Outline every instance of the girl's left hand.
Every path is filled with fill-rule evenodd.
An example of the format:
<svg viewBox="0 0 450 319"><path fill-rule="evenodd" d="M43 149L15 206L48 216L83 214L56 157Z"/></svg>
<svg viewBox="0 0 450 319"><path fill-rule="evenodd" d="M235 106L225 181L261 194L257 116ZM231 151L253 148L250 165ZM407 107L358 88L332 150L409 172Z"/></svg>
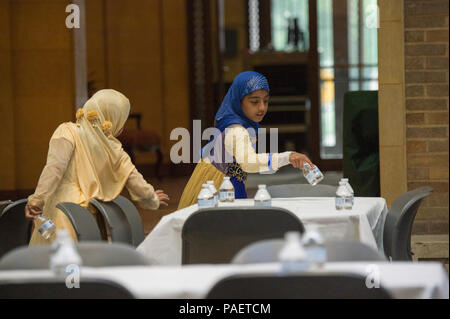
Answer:
<svg viewBox="0 0 450 319"><path fill-rule="evenodd" d="M156 190L156 195L157 195L160 202L160 207L163 206L168 206L168 202L170 199L167 194L165 194L163 190Z"/></svg>

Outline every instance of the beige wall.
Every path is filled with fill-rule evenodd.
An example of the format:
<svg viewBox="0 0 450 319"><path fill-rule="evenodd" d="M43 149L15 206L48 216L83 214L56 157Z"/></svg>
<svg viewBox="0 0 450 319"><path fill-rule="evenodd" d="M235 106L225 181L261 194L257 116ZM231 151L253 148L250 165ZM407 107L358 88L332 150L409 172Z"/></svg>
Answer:
<svg viewBox="0 0 450 319"><path fill-rule="evenodd" d="M65 0L39 1L31 0L10 1L0 0L0 95L0 131L1 135L0 170L0 191L34 189L45 162L50 136L60 123L74 120L75 100L73 31L65 27L66 16L65 7L73 1ZM186 18L185 0L141 0L137 6L134 1L116 0L86 0L86 29L88 77L94 84L95 90L110 87L121 91L129 97L134 112L141 112L143 116L143 128L155 130L161 137L166 162L168 162L171 143L169 139L171 130L176 127L190 127L187 65ZM138 162L154 161L152 156L138 155Z"/></svg>
<svg viewBox="0 0 450 319"><path fill-rule="evenodd" d="M0 100L0 148L2 151L0 154L0 167L3 167L0 171L0 189L15 189L15 152L14 129L14 118L12 88L11 75L11 41L10 18L10 8L9 1L2 0L0 3L0 31L0 57L0 96L3 96Z"/></svg>
<svg viewBox="0 0 450 319"><path fill-rule="evenodd" d="M380 178L381 196L385 198L389 206L400 194L407 191L405 119L404 84L404 72L403 5L403 0L379 0L380 14L380 27L378 31L379 53L379 121L380 165Z"/></svg>
<svg viewBox="0 0 450 319"><path fill-rule="evenodd" d="M46 159L49 138L59 123L71 120L74 112L73 49L71 30L65 28L66 6L71 1L33 1L29 0L15 1L2 0L0 6L1 35L2 39L0 46L2 54L0 65L2 66L1 91L5 93L6 99L2 98L0 124L2 131L2 153L0 157L1 172L0 189L29 189L34 188Z"/></svg>

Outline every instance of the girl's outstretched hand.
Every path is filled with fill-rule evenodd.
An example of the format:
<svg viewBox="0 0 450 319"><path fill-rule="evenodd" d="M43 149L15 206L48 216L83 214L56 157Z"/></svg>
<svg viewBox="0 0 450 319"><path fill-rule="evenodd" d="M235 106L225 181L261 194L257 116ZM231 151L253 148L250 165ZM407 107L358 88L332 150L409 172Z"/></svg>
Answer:
<svg viewBox="0 0 450 319"><path fill-rule="evenodd" d="M156 195L157 195L160 202L160 207L163 206L168 206L168 202L170 199L167 194L165 194L163 190L156 190Z"/></svg>
<svg viewBox="0 0 450 319"><path fill-rule="evenodd" d="M300 153L294 152L292 152L289 157L289 160L292 166L296 168L303 169L303 166L305 162L309 164L313 169L315 166L306 155Z"/></svg>

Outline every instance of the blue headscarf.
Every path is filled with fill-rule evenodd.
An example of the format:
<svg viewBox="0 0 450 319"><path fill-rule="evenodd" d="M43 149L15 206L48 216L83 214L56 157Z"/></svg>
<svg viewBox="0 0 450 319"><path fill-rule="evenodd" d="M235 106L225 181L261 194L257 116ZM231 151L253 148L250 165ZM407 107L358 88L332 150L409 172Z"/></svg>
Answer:
<svg viewBox="0 0 450 319"><path fill-rule="evenodd" d="M233 124L239 124L246 128L252 127L257 132L259 128L259 123L252 121L245 116L242 110L241 101L245 96L255 91L263 89L269 92L269 87L267 79L262 74L252 71L241 72L238 76L236 76L223 101L215 117L215 121L214 126L222 132L229 126Z"/></svg>

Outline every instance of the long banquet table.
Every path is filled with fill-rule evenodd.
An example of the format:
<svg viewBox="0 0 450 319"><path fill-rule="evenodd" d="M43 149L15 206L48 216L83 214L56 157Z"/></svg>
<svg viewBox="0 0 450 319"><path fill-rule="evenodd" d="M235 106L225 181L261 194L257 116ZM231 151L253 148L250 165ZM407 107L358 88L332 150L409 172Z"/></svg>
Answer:
<svg viewBox="0 0 450 319"><path fill-rule="evenodd" d="M241 265L232 264L202 265L168 266L151 266L88 268L82 267L80 283L81 289L83 284L83 278L96 278L112 280L124 286L137 298L174 299L203 299L216 282L229 275L255 273L280 273L282 266L278 263ZM358 274L366 278L376 276L379 286L387 290L393 298L410 299L449 298L449 287L448 276L441 263L433 262L380 262L374 263L358 262L344 263L326 263L323 269L315 271L324 272ZM53 277L51 270L16 270L14 271L0 271L0 282L12 282L40 280Z"/></svg>
<svg viewBox="0 0 450 319"><path fill-rule="evenodd" d="M352 210L336 211L333 197L300 197L298 198L278 198L272 199L272 206L285 208L293 213L307 226L311 224L316 224L326 240L343 239L351 239L360 241L383 253L383 229L387 210L386 201L382 198L356 197ZM153 265L181 265L181 251L182 243L181 234L184 223L189 216L198 210L198 205L193 205L164 216L138 247L137 250L146 256ZM220 203L219 207L250 206L254 205L253 199L239 199L231 203Z"/></svg>

